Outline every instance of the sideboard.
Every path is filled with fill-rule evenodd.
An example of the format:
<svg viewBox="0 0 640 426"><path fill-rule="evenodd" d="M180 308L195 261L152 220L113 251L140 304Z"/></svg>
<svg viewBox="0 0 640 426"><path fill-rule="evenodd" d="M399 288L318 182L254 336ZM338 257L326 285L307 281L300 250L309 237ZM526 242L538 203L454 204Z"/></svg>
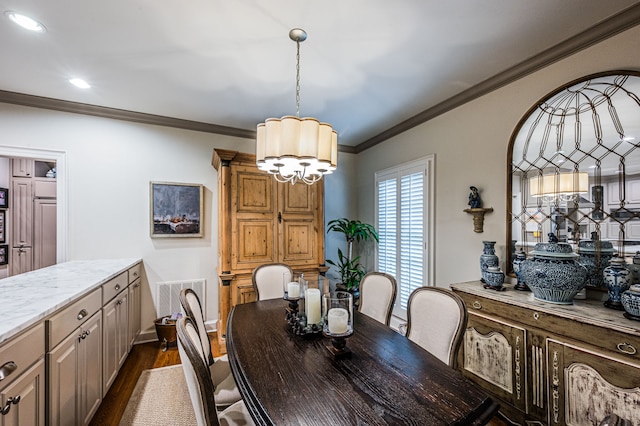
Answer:
<svg viewBox="0 0 640 426"><path fill-rule="evenodd" d="M458 365L463 374L494 396L501 404L501 414L514 423L525 425L598 425L606 415L614 414L640 426L640 322L626 319L622 312L605 308L600 300L575 300L573 305L560 305L536 300L531 293L514 290L512 285L505 285L505 291L485 290L480 281L451 284L451 289L463 298L469 313L468 324L458 356Z"/></svg>

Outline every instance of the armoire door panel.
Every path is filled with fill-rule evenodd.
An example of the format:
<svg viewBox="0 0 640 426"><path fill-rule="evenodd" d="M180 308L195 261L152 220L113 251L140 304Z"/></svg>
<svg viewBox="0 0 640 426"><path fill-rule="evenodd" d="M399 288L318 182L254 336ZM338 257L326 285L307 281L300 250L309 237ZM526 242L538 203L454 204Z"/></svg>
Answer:
<svg viewBox="0 0 640 426"><path fill-rule="evenodd" d="M302 263L307 264L312 263L317 263L316 258L315 236L316 234L313 221L309 220L284 220L283 227L284 238L281 239L280 244L281 244L280 251L282 255L282 262L294 265L297 263Z"/></svg>
<svg viewBox="0 0 640 426"><path fill-rule="evenodd" d="M276 255L274 251L274 231L272 221L264 220L247 220L237 219L236 231L232 249L232 268L239 269L253 268L263 263L276 261Z"/></svg>
<svg viewBox="0 0 640 426"><path fill-rule="evenodd" d="M268 213L273 214L274 208L272 192L273 190L273 182L271 176L250 171L245 168L235 168L236 176L235 184L236 188L235 213Z"/></svg>
<svg viewBox="0 0 640 426"><path fill-rule="evenodd" d="M283 198L281 207L282 211L282 214L293 213L307 213L313 215L315 206L314 202L316 191L316 186L312 185L299 185L281 184L281 190L283 194Z"/></svg>

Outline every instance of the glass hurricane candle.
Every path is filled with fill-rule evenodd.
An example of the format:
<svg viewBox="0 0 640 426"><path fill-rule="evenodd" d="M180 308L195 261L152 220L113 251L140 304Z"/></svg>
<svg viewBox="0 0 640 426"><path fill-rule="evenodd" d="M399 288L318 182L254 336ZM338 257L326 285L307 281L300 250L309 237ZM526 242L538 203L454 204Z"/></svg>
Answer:
<svg viewBox="0 0 640 426"><path fill-rule="evenodd" d="M346 346L346 338L353 334L353 296L347 292L338 291L333 295L327 293L323 295L323 312L325 319L323 327L323 334L331 339L331 346L326 347L335 358L347 356L352 352Z"/></svg>

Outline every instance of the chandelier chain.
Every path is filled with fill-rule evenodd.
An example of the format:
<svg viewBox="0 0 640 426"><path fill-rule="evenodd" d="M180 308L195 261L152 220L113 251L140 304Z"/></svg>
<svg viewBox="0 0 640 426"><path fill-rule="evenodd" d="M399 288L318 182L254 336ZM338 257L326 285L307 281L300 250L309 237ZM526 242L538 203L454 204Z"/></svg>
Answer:
<svg viewBox="0 0 640 426"><path fill-rule="evenodd" d="M300 41L296 40L297 49L296 54L296 110L296 114L299 118L300 114L299 112L300 98Z"/></svg>

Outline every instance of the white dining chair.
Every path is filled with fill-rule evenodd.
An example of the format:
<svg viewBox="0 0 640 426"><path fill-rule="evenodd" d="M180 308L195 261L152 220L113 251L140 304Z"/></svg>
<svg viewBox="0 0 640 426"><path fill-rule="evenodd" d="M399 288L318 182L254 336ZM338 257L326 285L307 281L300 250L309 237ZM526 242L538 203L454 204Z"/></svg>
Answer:
<svg viewBox="0 0 640 426"><path fill-rule="evenodd" d="M227 355L214 359L211 348L211 343L205 325L201 303L196 293L191 289L187 288L182 290L180 294L180 301L183 309L186 316L192 319L199 334L200 344L204 359L209 367L211 377L215 386L216 403L220 407L226 407L240 400L241 396L231 372Z"/></svg>
<svg viewBox="0 0 640 426"><path fill-rule="evenodd" d="M214 384L211 378L205 356L201 349L200 340L200 333L192 319L184 316L177 321L176 326L178 348L190 398L193 406L198 426L223 425L253 425L254 423L243 401L236 402L219 413L217 409Z"/></svg>
<svg viewBox="0 0 640 426"><path fill-rule="evenodd" d="M288 265L281 263L272 263L258 266L253 270L252 277L252 284L258 301L271 299L282 298L284 294L284 280L291 281L293 277L293 271Z"/></svg>
<svg viewBox="0 0 640 426"><path fill-rule="evenodd" d="M462 299L451 290L433 287L420 287L412 292L408 301L406 334L408 338L422 347L455 369L457 353L462 341L467 322L467 309Z"/></svg>
<svg viewBox="0 0 640 426"><path fill-rule="evenodd" d="M388 326L390 322L393 307L395 302L397 290L397 284L395 278L389 274L378 272L369 272L363 278L360 283L360 297L358 311Z"/></svg>

